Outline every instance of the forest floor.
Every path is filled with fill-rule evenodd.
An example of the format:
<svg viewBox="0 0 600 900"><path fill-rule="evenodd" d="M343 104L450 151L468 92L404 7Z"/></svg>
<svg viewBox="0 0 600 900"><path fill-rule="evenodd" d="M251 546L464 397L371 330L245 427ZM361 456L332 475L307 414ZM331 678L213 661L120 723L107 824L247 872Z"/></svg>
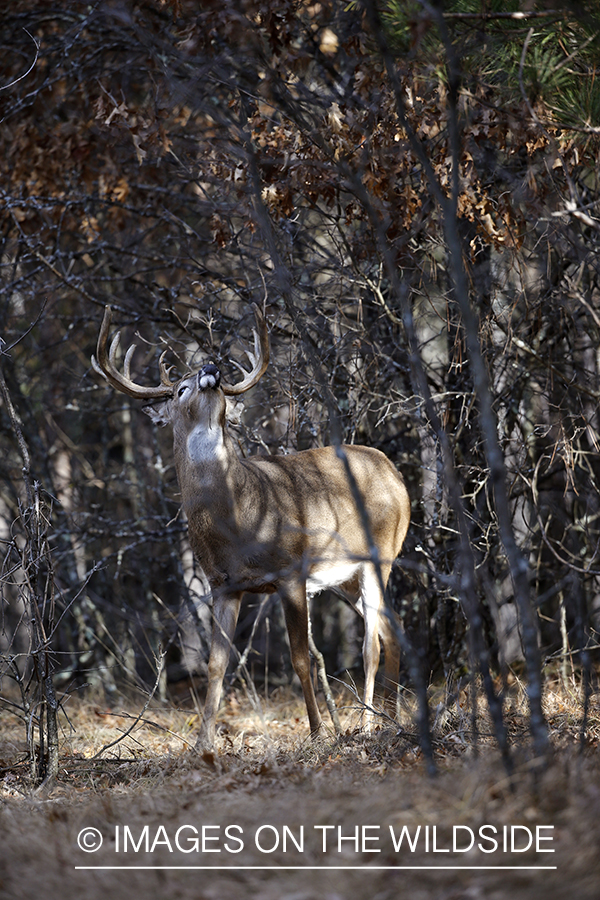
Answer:
<svg viewBox="0 0 600 900"><path fill-rule="evenodd" d="M547 690L545 701L554 752L542 768L529 756L526 722L518 702L507 709L515 771L509 776L491 740L489 722L479 716L477 749L468 734L473 722L466 708L439 709L434 734L437 776L429 776L410 721L366 735L359 730L356 710L342 712L343 734L309 741L302 702L289 689L275 691L258 713L240 693L231 692L221 712L218 753L198 756L191 751L198 716L189 710L163 707L147 711L128 736L93 761L92 756L135 723L136 709L108 711L89 702L74 701L62 723L59 781L42 795L29 788L23 729L7 711L0 712L0 897L15 900L43 897L64 900L133 897L202 900L236 900L251 896L272 900L383 900L410 896L411 900L535 900L597 900L600 896L599 764L600 716L592 698L585 751L579 752L581 712L576 689Z"/></svg>

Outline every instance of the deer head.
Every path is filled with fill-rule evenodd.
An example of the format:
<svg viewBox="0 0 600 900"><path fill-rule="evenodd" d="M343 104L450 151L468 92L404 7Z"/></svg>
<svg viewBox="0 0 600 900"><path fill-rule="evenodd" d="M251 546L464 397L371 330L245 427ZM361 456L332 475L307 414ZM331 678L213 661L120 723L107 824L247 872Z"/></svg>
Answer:
<svg viewBox="0 0 600 900"><path fill-rule="evenodd" d="M173 427L175 447L179 447L193 432L196 436L195 449L221 443L225 426L226 398L237 397L256 385L268 366L270 354L267 326L264 317L256 304L252 304L255 318L253 350L245 349L251 368L247 370L234 360L231 361L243 372L243 379L233 385L222 380L220 369L213 363L206 363L200 369L173 382L170 378L170 370L164 363L165 352L161 355L159 363L161 383L154 387L142 386L133 381L130 373L135 344L130 346L125 356L122 374L117 367L117 358L121 333L116 333L108 348L108 339L112 317L111 307L106 307L97 345L97 359L92 357L92 366L116 389L136 399L156 400L163 399L163 403L143 408L157 425Z"/></svg>

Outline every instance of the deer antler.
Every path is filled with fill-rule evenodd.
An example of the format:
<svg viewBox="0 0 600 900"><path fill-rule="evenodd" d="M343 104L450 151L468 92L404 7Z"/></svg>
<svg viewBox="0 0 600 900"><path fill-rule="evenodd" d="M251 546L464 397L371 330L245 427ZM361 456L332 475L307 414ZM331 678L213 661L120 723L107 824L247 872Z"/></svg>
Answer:
<svg viewBox="0 0 600 900"><path fill-rule="evenodd" d="M238 395L248 390L256 384L268 366L270 355L268 332L266 322L262 313L256 304L252 304L256 323L256 327L253 331L254 339L254 347L252 351L246 348L245 352L253 368L249 372L238 363L233 361L244 375L243 381L233 384L221 383L222 390L227 395Z"/></svg>
<svg viewBox="0 0 600 900"><path fill-rule="evenodd" d="M97 344L97 359L92 355L92 366L100 374L116 389L133 397L147 399L171 396L173 389L173 384L170 380L168 370L164 363L165 350L160 359L161 385L156 387L146 387L133 382L130 375L131 359L135 350L135 344L130 346L125 356L122 374L117 368L116 357L120 341L120 332L116 333L108 350L107 349L108 336L112 318L112 311L110 306L106 306Z"/></svg>

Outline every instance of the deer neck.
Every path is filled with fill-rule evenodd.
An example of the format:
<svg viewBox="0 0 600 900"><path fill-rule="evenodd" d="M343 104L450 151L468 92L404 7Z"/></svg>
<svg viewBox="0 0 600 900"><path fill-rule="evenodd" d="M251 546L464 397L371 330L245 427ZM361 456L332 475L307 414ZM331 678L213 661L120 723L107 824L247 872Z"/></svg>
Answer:
<svg viewBox="0 0 600 900"><path fill-rule="evenodd" d="M230 436L224 427L216 422L214 426L204 424L196 425L187 432L174 435L174 454L179 483L186 512L192 507L209 506L219 510L219 515L223 514L238 492L239 486L244 481L244 472Z"/></svg>
<svg viewBox="0 0 600 900"><path fill-rule="evenodd" d="M198 471L205 469L211 470L215 467L225 469L229 468L231 460L235 455L232 450L230 438L222 427L206 427L202 425L197 425L185 436L185 446L182 450L185 463Z"/></svg>

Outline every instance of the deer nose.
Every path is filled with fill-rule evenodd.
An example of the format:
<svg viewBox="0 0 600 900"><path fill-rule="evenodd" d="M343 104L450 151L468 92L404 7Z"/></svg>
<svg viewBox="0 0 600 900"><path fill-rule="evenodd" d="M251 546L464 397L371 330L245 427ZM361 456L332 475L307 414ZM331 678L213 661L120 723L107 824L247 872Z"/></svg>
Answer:
<svg viewBox="0 0 600 900"><path fill-rule="evenodd" d="M198 373L198 387L202 390L219 387L221 376L219 369L214 364L210 363L203 366Z"/></svg>

